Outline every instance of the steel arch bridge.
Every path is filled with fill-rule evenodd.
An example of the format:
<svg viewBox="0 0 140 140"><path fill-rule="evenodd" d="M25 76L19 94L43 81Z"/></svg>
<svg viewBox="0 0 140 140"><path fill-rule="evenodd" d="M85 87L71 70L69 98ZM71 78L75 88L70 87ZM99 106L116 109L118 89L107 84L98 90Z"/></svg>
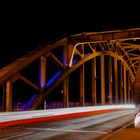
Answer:
<svg viewBox="0 0 140 140"><path fill-rule="evenodd" d="M91 96L92 100L92 105L97 105L97 96L96 81L97 77L96 70L97 63L96 58L100 58L100 63L101 73L100 71L101 79L101 97L100 101L101 105L107 104L105 92L105 77L108 76L109 101L108 104L119 103L127 103L135 101L140 103L140 38L140 28L135 28L133 29L119 30L100 32L86 32L70 36L47 45L41 46L21 58L10 64L0 70L0 84L2 88L3 86L2 92L5 97L3 100L5 103L5 110L2 110L7 112L12 110L12 87L15 82L19 80L23 81L29 86L36 90L37 92L26 105L24 109L29 110L39 109L39 108L42 103L55 89L58 85L63 83L63 99L64 107L69 107L69 75L78 68L80 76L80 87L79 100L80 106L84 106L86 93L85 92L85 85L84 64L88 61L90 61L91 67L91 74L92 80L91 82L92 92ZM38 84L30 80L21 73L31 65L36 61L40 64L39 79ZM48 80L48 69L47 65L48 59L58 68L55 74L53 74ZM114 91L115 99L113 100L112 86L113 86L112 80L113 74L115 83L114 86ZM108 65L109 66L105 66L105 56L107 56ZM105 67L108 67L108 75L105 75ZM120 63L120 65L117 64Z"/></svg>

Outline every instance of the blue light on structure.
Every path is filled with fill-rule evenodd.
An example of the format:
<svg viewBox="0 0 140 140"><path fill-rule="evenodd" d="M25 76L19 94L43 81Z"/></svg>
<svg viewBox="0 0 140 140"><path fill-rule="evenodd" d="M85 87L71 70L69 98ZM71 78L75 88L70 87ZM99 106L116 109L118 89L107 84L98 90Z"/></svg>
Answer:
<svg viewBox="0 0 140 140"><path fill-rule="evenodd" d="M66 66L66 60L64 56L64 52L62 55L62 60L64 65Z"/></svg>
<svg viewBox="0 0 140 140"><path fill-rule="evenodd" d="M25 104L24 108L23 106L23 111L25 111L29 108L31 104L34 100L36 96L37 95L33 95L32 97L27 104Z"/></svg>
<svg viewBox="0 0 140 140"><path fill-rule="evenodd" d="M79 59L74 59L76 60L73 60L72 64L75 64L78 60Z"/></svg>
<svg viewBox="0 0 140 140"><path fill-rule="evenodd" d="M47 87L50 87L60 76L62 72L60 71L54 75L46 84Z"/></svg>
<svg viewBox="0 0 140 140"><path fill-rule="evenodd" d="M41 69L40 70L40 78L39 82L40 86L39 84L40 88L42 88L44 86L42 81L42 77L43 75Z"/></svg>

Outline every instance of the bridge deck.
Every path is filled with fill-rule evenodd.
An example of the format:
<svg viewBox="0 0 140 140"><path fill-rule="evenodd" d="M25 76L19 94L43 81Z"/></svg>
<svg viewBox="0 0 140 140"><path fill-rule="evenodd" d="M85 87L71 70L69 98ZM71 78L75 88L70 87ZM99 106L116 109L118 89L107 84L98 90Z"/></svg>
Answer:
<svg viewBox="0 0 140 140"><path fill-rule="evenodd" d="M41 121L56 119L70 117L78 115L86 115L92 113L98 114L103 113L107 111L108 112L120 109L134 109L135 111L135 106L133 104L129 104L127 105L112 105L96 106L84 107L66 108L47 110L31 111L13 112L9 112L1 113L0 116L0 127L4 127L9 126L21 124L34 122Z"/></svg>

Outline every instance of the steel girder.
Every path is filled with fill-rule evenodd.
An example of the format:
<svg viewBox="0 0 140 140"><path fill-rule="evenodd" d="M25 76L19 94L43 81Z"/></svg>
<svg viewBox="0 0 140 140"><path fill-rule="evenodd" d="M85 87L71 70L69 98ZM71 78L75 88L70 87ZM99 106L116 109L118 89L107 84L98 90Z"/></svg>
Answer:
<svg viewBox="0 0 140 140"><path fill-rule="evenodd" d="M0 85L2 85L7 81L13 79L14 82L19 79L23 80L25 82L30 86L38 90L40 92L39 93L36 97L32 103L29 108L32 109L36 109L41 103L69 74L85 62L93 58L103 54L104 55L111 55L112 57L116 57L122 61L124 66L128 69L131 75L131 77L134 81L140 57L140 28L136 28L134 29L111 31L91 33L83 33L76 35L71 36L71 37L60 40L48 45L42 46L36 49L19 59L0 70ZM24 77L20 74L20 71L25 68L36 60L40 58L41 56L45 56L46 58L48 57L53 61L60 67L61 67L61 72L58 78L49 88L45 86L41 88L36 85ZM53 54L53 50L54 50L59 47L67 47L67 63L62 62Z"/></svg>

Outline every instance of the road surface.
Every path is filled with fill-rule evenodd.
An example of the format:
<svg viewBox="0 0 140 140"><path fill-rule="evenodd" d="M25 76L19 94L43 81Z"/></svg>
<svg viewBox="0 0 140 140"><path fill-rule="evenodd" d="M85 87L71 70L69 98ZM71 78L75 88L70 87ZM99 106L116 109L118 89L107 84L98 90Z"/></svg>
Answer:
<svg viewBox="0 0 140 140"><path fill-rule="evenodd" d="M66 120L53 122L45 122L39 125L36 124L31 126L23 127L19 126L14 128L0 130L0 140L88 140L101 139L106 136L111 134L126 126L133 121L134 117L135 110L133 109L124 109L126 110L116 111L112 112L98 115L85 117Z"/></svg>

